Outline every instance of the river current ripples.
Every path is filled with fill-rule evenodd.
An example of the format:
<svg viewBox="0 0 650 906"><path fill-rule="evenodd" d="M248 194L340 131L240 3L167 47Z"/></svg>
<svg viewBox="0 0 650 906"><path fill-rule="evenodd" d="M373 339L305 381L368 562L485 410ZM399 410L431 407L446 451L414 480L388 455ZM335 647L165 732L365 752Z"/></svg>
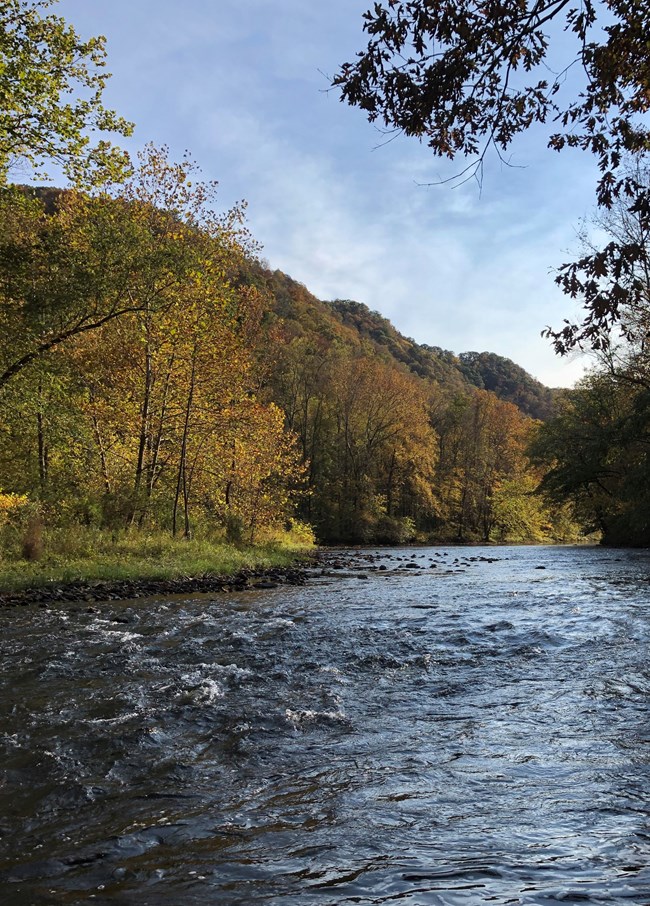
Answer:
<svg viewBox="0 0 650 906"><path fill-rule="evenodd" d="M464 548L358 551L356 565L311 579L306 587L101 604L14 608L0 611L0 901L6 906L100 903L175 906L251 904L459 904L650 903L650 554L587 548Z"/></svg>

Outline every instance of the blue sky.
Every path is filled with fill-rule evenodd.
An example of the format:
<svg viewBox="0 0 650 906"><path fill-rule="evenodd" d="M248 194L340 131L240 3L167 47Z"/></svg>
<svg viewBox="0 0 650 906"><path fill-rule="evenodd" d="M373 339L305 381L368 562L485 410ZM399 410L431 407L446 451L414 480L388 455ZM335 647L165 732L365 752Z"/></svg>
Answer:
<svg viewBox="0 0 650 906"><path fill-rule="evenodd" d="M172 157L179 158L187 148L207 178L218 180L223 209L240 199L247 199L250 227L270 265L301 281L320 299L353 298L384 314L408 337L455 351L488 350L511 358L549 386L568 386L584 371L585 359L558 359L539 331L574 315L577 307L554 287L551 271L578 250L577 230L591 209L595 176L592 162L578 152L548 152L542 133L528 133L512 147L512 168L490 160L480 192L473 181L459 188L422 186L457 171L458 165L440 162L416 141L399 138L390 142L356 110L340 103L326 80L363 45L361 16L369 0L185 0L63 0L54 8L84 35L105 34L111 77L104 101L137 125L130 151L150 142L169 145Z"/></svg>

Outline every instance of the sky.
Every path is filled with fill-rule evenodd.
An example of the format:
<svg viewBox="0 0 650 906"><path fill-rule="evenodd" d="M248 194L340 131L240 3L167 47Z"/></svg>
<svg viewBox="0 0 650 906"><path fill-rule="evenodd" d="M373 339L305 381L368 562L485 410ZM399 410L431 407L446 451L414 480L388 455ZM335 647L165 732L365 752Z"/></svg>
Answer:
<svg viewBox="0 0 650 906"><path fill-rule="evenodd" d="M552 153L539 130L520 137L511 148L510 167L490 158L480 188L473 180L458 188L430 184L458 172L459 164L442 162L415 140L399 137L391 141L366 119L362 111L340 103L327 78L364 46L362 17L369 0L128 0L60 0L55 9L84 36L106 35L110 78L103 101L137 126L132 139L119 141L133 153L148 142L169 147L172 159L180 159L186 149L202 168L204 179L218 179L220 204L224 210L243 198L247 201L249 226L268 264L289 274L321 299L354 299L383 314L404 334L418 341L454 351L490 351L512 359L548 386L570 386L590 363L583 358L559 359L539 332L580 315L578 307L554 286L553 270L579 252L578 230L593 206L594 164L579 152Z"/></svg>

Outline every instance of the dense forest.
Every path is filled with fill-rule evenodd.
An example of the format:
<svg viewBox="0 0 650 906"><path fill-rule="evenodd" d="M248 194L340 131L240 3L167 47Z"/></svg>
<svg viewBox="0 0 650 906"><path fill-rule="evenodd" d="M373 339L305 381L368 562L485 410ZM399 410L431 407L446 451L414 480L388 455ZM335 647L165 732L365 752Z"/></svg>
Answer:
<svg viewBox="0 0 650 906"><path fill-rule="evenodd" d="M547 415L553 395L509 361L487 353L457 356L404 339L382 316L353 301L321 302L289 277L260 264L240 207L217 216L211 187L198 182L190 164L170 164L164 153L149 147L134 174L115 191L95 193L8 186L0 197L0 275L3 287L2 326L7 342L2 353L0 460L5 511L60 524L77 523L108 528L155 527L183 537L219 530L231 541L251 540L296 518L310 524L321 541L397 542L415 539L484 540L563 540L577 535L563 505L549 505L533 493L543 475L525 453L538 424L528 413Z"/></svg>
<svg viewBox="0 0 650 906"><path fill-rule="evenodd" d="M271 307L266 319L272 330L267 394L284 412L288 427L299 439L302 460L306 465L307 493L299 504L299 512L323 540L399 542L414 538L460 540L556 540L579 537L566 509L554 502L550 507L534 493L542 473L527 459L526 448L540 421L527 414L547 415L557 393L545 388L509 360L486 353L460 355L423 345L401 335L383 316L352 300L323 302L285 274L257 266L250 267L244 277L269 294ZM467 362L488 363L501 377L501 394L486 390L481 374L467 370ZM512 402L512 390L520 395L520 407Z"/></svg>
<svg viewBox="0 0 650 906"><path fill-rule="evenodd" d="M178 538L217 535L235 544L290 530L327 542L484 541L573 541L589 536L621 543L648 544L650 379L647 353L649 289L645 214L632 215L621 201L600 228L635 250L624 276L635 289L635 305L617 309L616 327L606 318L590 336L600 357L593 373L572 393L546 389L515 363L489 352L454 353L404 337L380 314L353 300L320 301L288 275L269 269L246 225L244 205L220 213L215 184L203 182L192 161L172 162L165 150L148 146L135 163L103 141L91 149L85 131L91 124L127 134L131 127L99 104L105 76L92 73L104 60L101 38L84 44L63 20L40 16L39 5L13 0L5 27L5 57L16 64L1 84L8 98L14 91L15 116L0 124L0 322L3 338L0 365L0 524L6 544L36 558L43 530L83 526L104 531L162 531ZM14 158L38 165L50 157L62 166L71 186L63 189L12 184L8 174ZM75 79L96 92L92 101L60 107ZM635 184L647 184L647 174L636 167Z"/></svg>
<svg viewBox="0 0 650 906"><path fill-rule="evenodd" d="M235 288L230 278L252 249L239 208L217 217L209 206L210 186L188 186L190 167L172 165L150 148L131 181L121 185L119 195L42 191L9 186L0 197L0 266L3 291L2 328L8 342L3 346L0 457L4 488L17 508L37 509L45 520L68 520L105 526L158 525L189 538L201 521L218 520L231 538L254 538L259 528L285 519L302 469L293 439L285 430L280 408L259 398L260 369L255 357L264 304L253 287Z"/></svg>

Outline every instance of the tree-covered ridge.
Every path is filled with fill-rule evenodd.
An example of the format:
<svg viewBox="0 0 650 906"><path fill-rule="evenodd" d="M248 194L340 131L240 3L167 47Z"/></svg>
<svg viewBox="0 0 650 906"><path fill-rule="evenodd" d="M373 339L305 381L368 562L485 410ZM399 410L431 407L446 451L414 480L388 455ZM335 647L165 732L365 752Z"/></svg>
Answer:
<svg viewBox="0 0 650 906"><path fill-rule="evenodd" d="M5 342L0 353L0 528L5 542L22 538L24 556L36 556L42 527L155 530L190 539L198 533L218 535L236 543L279 531L299 515L326 541L485 540L542 540L573 537L575 530L561 504L547 505L533 493L543 475L525 453L537 426L518 406L471 382L459 357L404 337L385 319L356 302L320 302L303 286L257 261L257 245L247 230L243 204L219 214L215 183L204 183L191 161L171 162L165 150L148 146L132 169L118 166L126 160L104 143L87 144L84 128L128 130L128 126L100 104L104 83L102 38L83 44L65 21L43 14L49 3L13 0L0 15L0 51L6 58L0 88L7 102L0 137L15 142L0 152L0 324ZM56 160L76 182L74 190L28 189L8 184L8 169L14 155L34 164ZM65 95L72 85L90 90L90 98L71 107ZM504 378L499 392L513 393Z"/></svg>
<svg viewBox="0 0 650 906"><path fill-rule="evenodd" d="M332 305L346 324L354 325L361 335L381 347L385 347L396 360L403 363L414 373L422 377L432 379L445 386L459 390L468 383L475 387L493 392L502 400L514 403L525 414L537 419L547 419L553 411L554 392L537 381L522 368L510 360L492 353L480 353L470 352L457 354L439 347L420 344L400 334L390 322L378 313L370 310L362 303L337 300Z"/></svg>
<svg viewBox="0 0 650 906"><path fill-rule="evenodd" d="M589 313L581 335L601 350L598 370L571 394L549 390L508 359L486 352L454 353L404 337L384 316L353 300L322 301L289 276L264 264L245 222L245 204L220 213L215 183L204 183L191 161L171 162L165 150L148 146L133 166L107 144L88 145L85 129L128 131L128 125L102 106L103 39L83 43L63 21L44 14L48 0L11 0L0 12L0 90L6 102L0 129L0 482L1 553L37 557L42 532L57 529L63 538L81 527L115 537L125 530L224 540L232 544L275 537L290 527L304 538L365 543L419 541L569 541L595 529L614 542L650 544L648 450L650 405L648 216L638 201L648 197L648 171L637 163L612 188L605 231L613 237L609 260L590 253L573 270L573 291L585 294ZM63 165L75 185L67 190L14 187L7 177L14 156L38 166L49 158ZM456 10L434 3L428 12L462 25L471 2ZM388 6L409 27L422 4L390 2ZM492 20L504 10L480 7L494 51L501 33ZM80 107L67 104L67 89L75 84L92 92ZM508 27L538 27L520 3ZM636 12L632 9L621 47L636 46ZM569 324L555 344L573 346L579 336ZM577 273L596 274L586 295ZM608 138L621 136L631 121L623 117ZM608 161L609 175L620 175L619 161ZM613 322L621 326L625 342L617 343ZM425 17L422 34L439 26ZM633 250L622 265L619 252ZM557 15L566 4L547 7Z"/></svg>
<svg viewBox="0 0 650 906"><path fill-rule="evenodd" d="M301 517L313 525L319 538L326 540L397 542L415 538L462 540L541 540L576 536L562 507L547 508L533 493L541 476L527 461L526 446L537 425L521 408L474 383L463 371L461 359L448 351L419 344L401 335L387 319L360 303L345 301L322 302L290 276L249 259L238 274L238 282L265 294L268 308L263 318L269 340L260 352L266 375L265 393L284 411L288 429L297 436L306 477L307 493L298 504Z"/></svg>
<svg viewBox="0 0 650 906"><path fill-rule="evenodd" d="M410 338L404 337L390 322L379 313L368 308L365 304L349 300L334 300L331 305L344 324L353 327L362 338L370 342L381 353L404 365L413 373L423 378L433 380L450 389L460 390L467 384L457 366L457 360L453 353L438 348L421 345Z"/></svg>
<svg viewBox="0 0 650 906"><path fill-rule="evenodd" d="M489 352L466 352L459 355L461 371L475 386L493 392L501 399L514 403L524 413L542 421L549 419L554 413L559 393L543 385L511 360Z"/></svg>
<svg viewBox="0 0 650 906"><path fill-rule="evenodd" d="M282 319L288 331L303 336L312 333L321 337L338 338L345 343L364 344L385 361L405 367L413 374L423 379L435 382L449 392L466 392L472 387L493 392L500 400L513 403L526 415L543 421L551 416L558 392L546 387L509 359L488 352L480 353L470 352L457 354L439 347L419 343L402 335L387 318L362 303L350 300L320 301L304 286L280 271L272 271L252 263L242 278L269 292L274 315Z"/></svg>

